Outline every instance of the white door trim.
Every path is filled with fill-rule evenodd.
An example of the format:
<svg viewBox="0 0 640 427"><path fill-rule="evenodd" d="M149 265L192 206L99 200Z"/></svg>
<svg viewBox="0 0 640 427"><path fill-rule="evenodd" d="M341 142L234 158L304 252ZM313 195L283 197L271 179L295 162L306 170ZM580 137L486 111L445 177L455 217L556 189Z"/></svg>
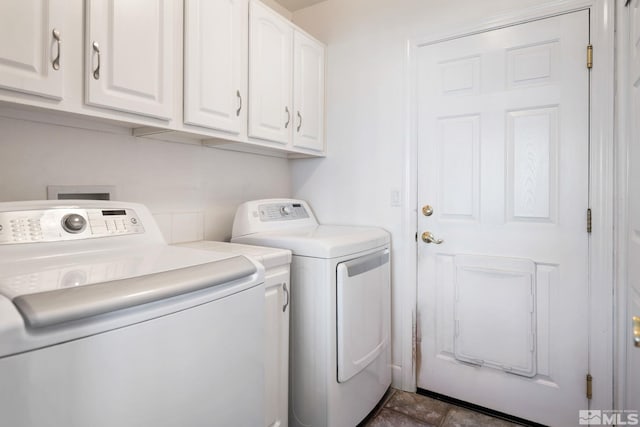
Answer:
<svg viewBox="0 0 640 427"><path fill-rule="evenodd" d="M628 11L622 0L616 10L616 46L619 53L616 58L616 78L619 89L616 94L616 156L615 163L616 177L615 189L616 193L615 218L616 231L615 236L615 280L616 304L615 313L616 329L614 351L614 397L615 409L622 409L626 400L626 345L629 338L627 300L628 243L629 223L629 195L628 191L629 173L629 142L632 135L631 131L630 100L628 89L630 82L629 69L630 31Z"/></svg>
<svg viewBox="0 0 640 427"><path fill-rule="evenodd" d="M591 160L590 205L593 212L593 229L590 239L590 324L584 326L589 328L590 372L594 379L591 408L613 409L613 288L614 266L613 262L614 238L614 127L614 0L561 0L556 2L525 9L493 18L476 25L407 41L405 61L405 113L407 130L405 138L404 184L406 205L403 217L403 235L408 236L402 246L407 255L401 268L406 272L406 283L410 285L403 287L403 306L412 310L405 310L401 321L402 335L402 371L401 388L410 391L416 391L416 351L415 338L417 297L417 245L412 237L417 231L417 112L415 92L417 79L416 70L416 50L422 46L578 10L590 9L591 43L594 47L594 66L591 72L590 156Z"/></svg>

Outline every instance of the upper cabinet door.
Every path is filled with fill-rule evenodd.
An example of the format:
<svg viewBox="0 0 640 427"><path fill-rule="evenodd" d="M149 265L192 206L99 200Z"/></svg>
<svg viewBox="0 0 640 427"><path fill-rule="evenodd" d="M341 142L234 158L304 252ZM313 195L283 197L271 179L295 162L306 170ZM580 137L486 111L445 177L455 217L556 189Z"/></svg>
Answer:
<svg viewBox="0 0 640 427"><path fill-rule="evenodd" d="M249 136L289 145L291 138L291 131L294 120L294 114L292 106L292 46L293 30L289 22L257 1L252 1L250 5L249 48Z"/></svg>
<svg viewBox="0 0 640 427"><path fill-rule="evenodd" d="M62 18L65 5L65 0L1 0L0 5L0 16L4 17L0 30L0 87L60 100L63 95L63 71L66 65L63 40L67 36Z"/></svg>
<svg viewBox="0 0 640 427"><path fill-rule="evenodd" d="M202 126L241 135L246 128L247 72L248 0L185 0L185 80L184 123Z"/></svg>
<svg viewBox="0 0 640 427"><path fill-rule="evenodd" d="M173 17L171 8L172 0L87 0L87 57L86 61L87 85L87 104L134 113L167 120L171 118L172 104L172 56L174 41Z"/></svg>
<svg viewBox="0 0 640 427"><path fill-rule="evenodd" d="M323 152L324 148L324 122L325 46L300 32L296 31L294 35L294 99L295 115L293 143L294 147Z"/></svg>

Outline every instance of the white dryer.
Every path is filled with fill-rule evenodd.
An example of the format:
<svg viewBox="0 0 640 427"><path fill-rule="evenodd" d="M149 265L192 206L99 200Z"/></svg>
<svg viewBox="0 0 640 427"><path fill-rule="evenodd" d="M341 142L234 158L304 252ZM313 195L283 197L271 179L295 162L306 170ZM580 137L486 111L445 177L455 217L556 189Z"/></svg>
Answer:
<svg viewBox="0 0 640 427"><path fill-rule="evenodd" d="M232 242L289 249L293 252L291 270L290 384L289 424L293 427L353 427L365 418L381 399L391 383L390 338L390 235L381 228L328 225L319 225L306 201L282 199L267 199L244 203L238 209L233 225Z"/></svg>
<svg viewBox="0 0 640 427"><path fill-rule="evenodd" d="M0 425L15 427L49 426L92 427L258 426L263 422L264 268L243 256L167 246L149 211L142 205L110 201L44 201L0 204Z"/></svg>

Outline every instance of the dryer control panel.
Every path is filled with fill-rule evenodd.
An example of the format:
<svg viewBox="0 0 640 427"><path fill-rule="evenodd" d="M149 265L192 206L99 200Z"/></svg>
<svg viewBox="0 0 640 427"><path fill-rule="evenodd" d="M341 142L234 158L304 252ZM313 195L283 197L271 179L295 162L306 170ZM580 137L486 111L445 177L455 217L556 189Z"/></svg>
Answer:
<svg viewBox="0 0 640 427"><path fill-rule="evenodd" d="M260 205L258 208L259 215L261 221L276 221L302 219L309 218L309 215L306 209L301 203L288 202L286 203L272 203Z"/></svg>
<svg viewBox="0 0 640 427"><path fill-rule="evenodd" d="M309 205L305 201L296 199L263 199L246 202L240 205L237 210L233 225L232 234L232 238L262 232L305 227L314 227L319 225Z"/></svg>
<svg viewBox="0 0 640 427"><path fill-rule="evenodd" d="M10 244L63 241L105 237L117 235L137 234L146 232L139 217L133 209L125 208L99 209L61 208L51 208L40 210L10 211L0 212L0 244Z"/></svg>

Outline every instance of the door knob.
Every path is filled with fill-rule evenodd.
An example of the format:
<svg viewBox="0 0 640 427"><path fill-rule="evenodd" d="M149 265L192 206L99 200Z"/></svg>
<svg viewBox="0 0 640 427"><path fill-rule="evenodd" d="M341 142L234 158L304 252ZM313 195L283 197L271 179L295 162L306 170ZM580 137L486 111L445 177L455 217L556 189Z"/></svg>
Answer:
<svg viewBox="0 0 640 427"><path fill-rule="evenodd" d="M432 206L428 205L426 205L422 207L422 212L424 216L430 216L433 214L433 210Z"/></svg>
<svg viewBox="0 0 640 427"><path fill-rule="evenodd" d="M435 237L431 232L427 231L425 231L422 235L422 240L426 243L440 244L444 242L444 240L435 238Z"/></svg>
<svg viewBox="0 0 640 427"><path fill-rule="evenodd" d="M633 338L635 347L640 347L640 317L638 316L634 316L633 319Z"/></svg>

